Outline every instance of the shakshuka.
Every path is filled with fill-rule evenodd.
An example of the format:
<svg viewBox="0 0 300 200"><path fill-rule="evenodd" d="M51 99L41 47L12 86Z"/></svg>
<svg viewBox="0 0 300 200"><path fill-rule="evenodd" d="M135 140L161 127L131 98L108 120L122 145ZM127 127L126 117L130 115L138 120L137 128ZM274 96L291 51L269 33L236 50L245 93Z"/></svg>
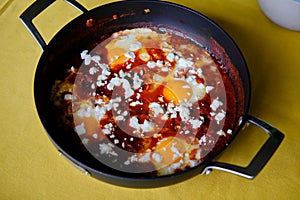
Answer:
<svg viewBox="0 0 300 200"><path fill-rule="evenodd" d="M66 122L80 138L82 144L99 162L123 172L138 173L151 173L159 176L171 174L197 166L216 153L230 142L241 117L241 108L238 104L238 97L242 89L237 87L233 78L237 72L233 65L228 61L224 62L216 53L190 37L172 29L152 26L154 27L135 28L123 30L114 33L90 49L82 49L68 68L64 78L56 81L53 87L51 99L57 110L62 111L64 117L73 119Z"/></svg>

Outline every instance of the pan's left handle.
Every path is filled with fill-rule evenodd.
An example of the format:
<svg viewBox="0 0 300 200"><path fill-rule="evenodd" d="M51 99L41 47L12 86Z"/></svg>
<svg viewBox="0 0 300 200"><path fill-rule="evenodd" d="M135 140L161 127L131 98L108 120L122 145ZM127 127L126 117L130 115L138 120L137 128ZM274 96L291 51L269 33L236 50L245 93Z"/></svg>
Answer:
<svg viewBox="0 0 300 200"><path fill-rule="evenodd" d="M45 41L33 23L32 20L37 16L49 6L57 0L37 0L30 6L20 15L20 19L32 35L42 49L44 51L47 45ZM86 13L88 10L83 6L75 0L64 0L69 3L83 13Z"/></svg>

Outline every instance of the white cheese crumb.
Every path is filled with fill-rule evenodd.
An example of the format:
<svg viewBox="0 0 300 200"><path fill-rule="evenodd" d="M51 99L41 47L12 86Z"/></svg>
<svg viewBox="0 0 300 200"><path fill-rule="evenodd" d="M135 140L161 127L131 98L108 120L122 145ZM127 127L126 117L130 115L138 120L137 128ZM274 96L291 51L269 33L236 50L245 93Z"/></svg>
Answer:
<svg viewBox="0 0 300 200"><path fill-rule="evenodd" d="M75 130L79 136L80 135L81 135L86 133L85 126L84 122L83 122L79 125L75 126Z"/></svg>
<svg viewBox="0 0 300 200"><path fill-rule="evenodd" d="M214 112L215 111L219 108L220 105L221 107L223 104L223 102L219 100L219 98L216 99L215 98L210 106Z"/></svg>
<svg viewBox="0 0 300 200"><path fill-rule="evenodd" d="M72 94L65 94L64 99L65 100L72 100Z"/></svg>
<svg viewBox="0 0 300 200"><path fill-rule="evenodd" d="M216 118L218 125L220 121L223 120L226 115L226 112L223 110L215 116L215 120Z"/></svg>
<svg viewBox="0 0 300 200"><path fill-rule="evenodd" d="M189 118L190 120L190 111L187 106L188 105L182 104L179 105L174 108L175 111L178 111L181 118L185 123Z"/></svg>
<svg viewBox="0 0 300 200"><path fill-rule="evenodd" d="M158 163L160 163L163 159L163 158L160 154L155 152L155 153L152 154L152 158Z"/></svg>
<svg viewBox="0 0 300 200"><path fill-rule="evenodd" d="M167 67L162 67L162 71L164 72L168 72L170 69Z"/></svg>
<svg viewBox="0 0 300 200"><path fill-rule="evenodd" d="M140 77L136 74L138 73L135 73L133 79L133 89L135 89L135 90L141 87L141 86L143 82L142 78L141 80Z"/></svg>
<svg viewBox="0 0 300 200"><path fill-rule="evenodd" d="M225 132L222 130L220 130L216 133L221 136L226 136Z"/></svg>
<svg viewBox="0 0 300 200"><path fill-rule="evenodd" d="M126 68L126 69L130 69L132 65L131 63L127 65Z"/></svg>
<svg viewBox="0 0 300 200"><path fill-rule="evenodd" d="M154 126L155 124L147 120L144 120L144 122L141 127L141 128L143 131L144 132L148 132L154 129Z"/></svg>
<svg viewBox="0 0 300 200"><path fill-rule="evenodd" d="M200 138L199 143L200 145L203 144L207 143L206 142L206 136L204 135Z"/></svg>
<svg viewBox="0 0 300 200"><path fill-rule="evenodd" d="M99 149L101 154L111 155L114 156L118 156L118 155L114 150L113 152L112 146L113 148L113 144L109 143L110 144L102 143L104 144L99 144Z"/></svg>
<svg viewBox="0 0 300 200"><path fill-rule="evenodd" d="M90 75L93 75L98 72L98 69L95 67L91 67L89 70Z"/></svg>
<svg viewBox="0 0 300 200"><path fill-rule="evenodd" d="M175 57L174 53L170 52L169 54L168 52L167 59L168 60L171 62L173 62L175 58Z"/></svg>
<svg viewBox="0 0 300 200"><path fill-rule="evenodd" d="M154 113L154 117L156 117L160 114L163 114L164 112L163 108L160 106L161 105L155 102L153 102L149 104L149 109L151 109Z"/></svg>
<svg viewBox="0 0 300 200"><path fill-rule="evenodd" d="M198 128L202 125L203 121L198 119L192 120L194 119L190 119L189 122L193 125L191 126L195 129Z"/></svg>
<svg viewBox="0 0 300 200"><path fill-rule="evenodd" d="M116 120L119 121L124 121L125 120L124 116L120 115L116 117Z"/></svg>
<svg viewBox="0 0 300 200"><path fill-rule="evenodd" d="M139 162L149 162L151 160L150 155L150 153L145 153L144 155L139 158Z"/></svg>
<svg viewBox="0 0 300 200"><path fill-rule="evenodd" d="M83 138L82 141L83 144L86 145L88 144L89 140L88 138Z"/></svg>
<svg viewBox="0 0 300 200"><path fill-rule="evenodd" d="M163 67L163 61L161 60L157 60L156 62L156 66L159 67Z"/></svg>
<svg viewBox="0 0 300 200"><path fill-rule="evenodd" d="M207 94L212 90L215 88L212 86L206 86L206 92Z"/></svg>
<svg viewBox="0 0 300 200"><path fill-rule="evenodd" d="M98 55L95 55L90 58L94 61L94 62L99 63L99 62L101 59L102 58Z"/></svg>
<svg viewBox="0 0 300 200"><path fill-rule="evenodd" d="M130 163L129 159L128 161L127 159L124 163L124 165L129 165Z"/></svg>
<svg viewBox="0 0 300 200"><path fill-rule="evenodd" d="M137 106L138 105L143 105L143 103L139 101L134 101L136 102L131 102L129 105L133 107Z"/></svg>
<svg viewBox="0 0 300 200"><path fill-rule="evenodd" d="M114 144L118 144L119 142L118 138L117 140L116 138L114 141Z"/></svg>
<svg viewBox="0 0 300 200"><path fill-rule="evenodd" d="M102 132L106 135L112 134L110 133L112 132L108 129L102 129Z"/></svg>
<svg viewBox="0 0 300 200"><path fill-rule="evenodd" d="M130 51L135 51L141 48L142 46L143 45L139 42L135 42L135 43L130 44Z"/></svg>
<svg viewBox="0 0 300 200"><path fill-rule="evenodd" d="M230 129L228 129L227 132L228 134L232 134L232 130Z"/></svg>
<svg viewBox="0 0 300 200"><path fill-rule="evenodd" d="M154 61L151 61L147 62L147 67L149 67L151 69L156 67L156 63Z"/></svg>
<svg viewBox="0 0 300 200"><path fill-rule="evenodd" d="M189 59L181 58L177 61L176 67L179 69L185 68L188 67L192 67L194 63L190 60Z"/></svg>
<svg viewBox="0 0 300 200"><path fill-rule="evenodd" d="M135 53L131 51L124 53L124 56L128 58L133 59L135 58Z"/></svg>
<svg viewBox="0 0 300 200"><path fill-rule="evenodd" d="M139 125L138 120L136 116L135 116L131 118L130 121L129 125L134 128L138 127Z"/></svg>

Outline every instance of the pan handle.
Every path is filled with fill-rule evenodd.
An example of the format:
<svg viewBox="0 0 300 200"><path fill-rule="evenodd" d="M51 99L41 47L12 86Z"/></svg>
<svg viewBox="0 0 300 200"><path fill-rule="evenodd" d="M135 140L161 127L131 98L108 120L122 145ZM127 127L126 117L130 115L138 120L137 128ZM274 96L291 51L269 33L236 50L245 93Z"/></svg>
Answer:
<svg viewBox="0 0 300 200"><path fill-rule="evenodd" d="M272 156L276 150L278 148L284 137L284 134L271 125L263 121L262 120L252 116L248 116L247 121L252 124L264 130L270 136L255 156L247 167L242 167L230 164L218 162L214 162L210 163L206 166L202 172L202 174L208 174L214 169L215 169L228 172L250 179L254 179L256 175L260 172Z"/></svg>
<svg viewBox="0 0 300 200"><path fill-rule="evenodd" d="M45 41L33 23L32 20L37 16L49 6L57 0L37 0L31 5L20 15L20 19L32 35L42 49L43 50L45 50L47 45ZM76 8L83 13L86 13L88 10L83 6L75 0L64 0Z"/></svg>

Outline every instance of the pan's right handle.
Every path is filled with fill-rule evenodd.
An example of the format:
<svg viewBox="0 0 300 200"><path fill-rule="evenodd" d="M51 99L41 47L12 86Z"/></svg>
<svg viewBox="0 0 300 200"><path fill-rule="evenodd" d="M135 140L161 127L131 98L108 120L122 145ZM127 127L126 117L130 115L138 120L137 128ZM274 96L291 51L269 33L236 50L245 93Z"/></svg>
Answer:
<svg viewBox="0 0 300 200"><path fill-rule="evenodd" d="M30 6L20 15L20 19L32 35L42 49L43 50L45 50L47 45L45 41L33 23L32 20L37 16L49 6L57 0L37 0ZM64 0L69 3L83 13L86 13L88 10L83 6L75 0Z"/></svg>
<svg viewBox="0 0 300 200"><path fill-rule="evenodd" d="M204 170L203 169L202 174L208 174L214 169L215 169L232 173L241 176L245 178L252 179L260 172L272 156L277 149L281 143L284 137L284 134L274 127L258 118L250 116L248 116L247 119L248 122L264 130L269 136L268 140L267 140L255 156L247 167L242 167L231 164L219 162L213 162L206 166Z"/></svg>

